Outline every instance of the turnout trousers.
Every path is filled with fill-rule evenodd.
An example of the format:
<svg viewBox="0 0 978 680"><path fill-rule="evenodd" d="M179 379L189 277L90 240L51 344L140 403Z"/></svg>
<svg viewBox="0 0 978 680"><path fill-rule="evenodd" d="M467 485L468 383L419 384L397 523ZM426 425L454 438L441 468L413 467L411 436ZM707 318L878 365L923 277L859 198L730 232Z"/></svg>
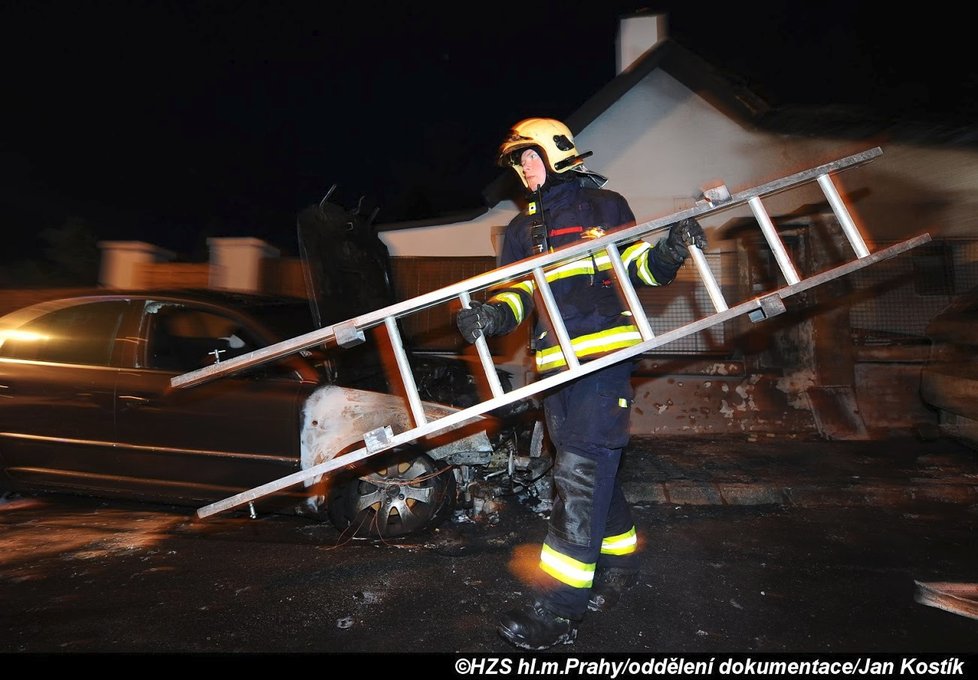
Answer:
<svg viewBox="0 0 978 680"><path fill-rule="evenodd" d="M637 538L629 507L624 497L617 475L622 453L629 440L629 424L633 395L631 383L632 361L626 361L589 374L559 387L544 397L544 409L549 436L555 447L554 484L556 494L546 537L541 552L539 568L549 576L541 600L556 615L579 620L586 611L595 572L607 568L634 569Z"/></svg>

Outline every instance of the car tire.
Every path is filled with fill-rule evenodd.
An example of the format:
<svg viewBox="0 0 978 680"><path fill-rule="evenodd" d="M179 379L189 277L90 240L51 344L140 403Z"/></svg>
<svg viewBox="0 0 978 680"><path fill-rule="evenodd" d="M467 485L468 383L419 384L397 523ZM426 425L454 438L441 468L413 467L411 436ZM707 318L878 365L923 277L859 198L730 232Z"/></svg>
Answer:
<svg viewBox="0 0 978 680"><path fill-rule="evenodd" d="M453 470L443 463L435 461L425 453L396 456L372 466L369 473L356 478L341 478L331 485L326 500L328 517L334 526L342 532L360 537L383 538L394 538L433 529L447 517L455 506L456 484Z"/></svg>

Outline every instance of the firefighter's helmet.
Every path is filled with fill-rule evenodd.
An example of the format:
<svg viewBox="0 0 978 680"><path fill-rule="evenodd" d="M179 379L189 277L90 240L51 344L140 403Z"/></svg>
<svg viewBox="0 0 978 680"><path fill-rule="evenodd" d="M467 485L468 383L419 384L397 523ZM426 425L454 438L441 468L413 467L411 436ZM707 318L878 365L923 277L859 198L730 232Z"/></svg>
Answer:
<svg viewBox="0 0 978 680"><path fill-rule="evenodd" d="M539 151L550 174L558 175L571 171L581 164L584 158L590 154L579 154L569 128L559 121L547 118L527 118L515 124L501 145L499 151L498 164L504 167L512 167L516 172L525 186L528 186L520 162L520 156L525 148L534 147Z"/></svg>

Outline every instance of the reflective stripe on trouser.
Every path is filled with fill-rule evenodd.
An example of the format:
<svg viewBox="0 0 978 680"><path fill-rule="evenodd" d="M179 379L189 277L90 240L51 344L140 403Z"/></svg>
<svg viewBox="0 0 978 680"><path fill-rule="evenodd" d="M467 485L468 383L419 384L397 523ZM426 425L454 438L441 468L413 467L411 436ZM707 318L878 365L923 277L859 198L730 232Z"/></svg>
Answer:
<svg viewBox="0 0 978 680"><path fill-rule="evenodd" d="M554 471L555 500L548 531L541 554L540 568L553 579L542 598L551 610L562 616L579 619L586 610L596 567L615 566L633 569L636 540L630 509L616 477L622 451L627 442L632 393L630 381L631 362L603 369L571 382L545 397L544 404L550 436L557 449Z"/></svg>
<svg viewBox="0 0 978 680"><path fill-rule="evenodd" d="M605 536L602 542L601 551L601 555L613 555L618 556L625 555L635 552L637 545L637 534L634 526L626 532L615 536Z"/></svg>

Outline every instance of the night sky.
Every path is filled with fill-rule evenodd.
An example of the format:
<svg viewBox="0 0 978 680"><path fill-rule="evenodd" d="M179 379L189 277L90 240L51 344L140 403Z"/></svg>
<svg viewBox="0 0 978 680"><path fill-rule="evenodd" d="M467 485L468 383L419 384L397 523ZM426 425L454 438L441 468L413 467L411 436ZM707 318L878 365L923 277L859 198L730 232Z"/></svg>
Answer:
<svg viewBox="0 0 978 680"><path fill-rule="evenodd" d="M480 206L482 189L498 175L493 153L510 123L531 115L566 117L614 76L617 16L645 7L669 12L669 34L716 65L734 74L775 104L847 104L892 116L960 116L975 113L978 87L974 58L961 56L973 44L974 21L935 2L892 17L873 13L877 3L829 1L816 3L570 2L496 3L350 2L34 2L6 0L0 5L0 47L4 62L3 127L0 136L0 218L8 245L0 259L8 264L39 251L39 231L79 219L101 239L141 239L166 247L185 257L201 256L206 236L256 236L294 253L296 213L338 183L335 200L349 206L364 196L367 208L378 206L377 223L428 218ZM600 149L591 165L600 171Z"/></svg>

